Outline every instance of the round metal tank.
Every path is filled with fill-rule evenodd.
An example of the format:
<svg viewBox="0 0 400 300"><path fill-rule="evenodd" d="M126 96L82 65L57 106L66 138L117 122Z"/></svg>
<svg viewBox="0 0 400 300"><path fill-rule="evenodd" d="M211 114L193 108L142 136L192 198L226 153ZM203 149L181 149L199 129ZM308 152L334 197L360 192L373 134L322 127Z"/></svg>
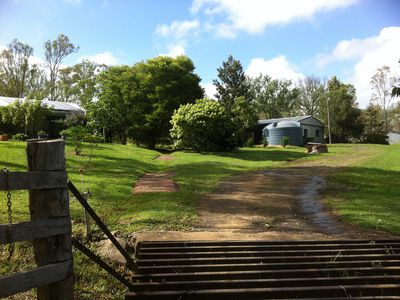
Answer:
<svg viewBox="0 0 400 300"><path fill-rule="evenodd" d="M289 139L289 145L298 146L303 146L303 140L302 129L300 123L296 122L288 121L281 121L283 122L272 123L267 126L263 129L263 135L267 140L269 145L281 145L282 137L286 135Z"/></svg>

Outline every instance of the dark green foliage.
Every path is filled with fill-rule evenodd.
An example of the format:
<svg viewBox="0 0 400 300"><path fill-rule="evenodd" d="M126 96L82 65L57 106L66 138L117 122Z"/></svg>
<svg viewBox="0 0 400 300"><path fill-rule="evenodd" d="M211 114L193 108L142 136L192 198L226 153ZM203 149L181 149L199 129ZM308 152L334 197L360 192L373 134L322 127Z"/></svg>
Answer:
<svg viewBox="0 0 400 300"><path fill-rule="evenodd" d="M259 113L263 113L266 119L283 117L293 115L299 92L298 89L292 86L292 82L288 80L281 80L273 79L267 75L261 75L251 81L251 90Z"/></svg>
<svg viewBox="0 0 400 300"><path fill-rule="evenodd" d="M217 69L219 80L213 80L213 84L216 86L217 94L215 95L228 114L232 119L235 126L235 137L237 146L243 145L246 139L245 136L245 131L252 128L256 123L258 118L257 113L257 108L251 94L250 85L250 81L246 76L239 60L235 60L231 54L226 61L224 61L221 67Z"/></svg>
<svg viewBox="0 0 400 300"><path fill-rule="evenodd" d="M29 138L26 134L22 133L16 133L18 134L14 134L12 137L13 140L20 141L25 141Z"/></svg>
<svg viewBox="0 0 400 300"><path fill-rule="evenodd" d="M194 103L195 100L203 97L203 89L199 86L200 78L194 72L194 65L188 57L182 56L175 58L159 56L136 64L132 67L111 67L100 75L98 80L100 89L98 103L94 103L89 110L91 125L106 132L104 136L118 136L121 142L126 142L127 137L132 138L137 144L154 149L157 143L167 143L169 138L170 122L172 114L181 104Z"/></svg>
<svg viewBox="0 0 400 300"><path fill-rule="evenodd" d="M327 82L327 90L325 100L322 104L320 116L322 121L327 125L328 123L327 106L329 105L330 120L332 141L335 142L348 142L354 140L359 140L363 130L363 124L361 118L361 110L357 107L356 98L356 94L354 86L350 84L343 84L335 75Z"/></svg>
<svg viewBox="0 0 400 300"><path fill-rule="evenodd" d="M23 131L27 134L31 136L36 136L37 132L46 128L47 122L47 117L50 113L51 109L44 105L38 100L26 100L24 101L16 101L13 103L0 109L0 118L3 123L13 125L15 129L19 132Z"/></svg>
<svg viewBox="0 0 400 300"><path fill-rule="evenodd" d="M65 139L72 142L74 147L74 150L76 155L80 155L82 151L82 143L85 142L96 142L99 140L94 136L93 136L87 128L83 126L79 125L75 126L73 126L66 129L60 132L60 133L63 137Z"/></svg>
<svg viewBox="0 0 400 300"><path fill-rule="evenodd" d="M268 146L268 140L266 136L264 134L262 137L262 144L264 148Z"/></svg>
<svg viewBox="0 0 400 300"><path fill-rule="evenodd" d="M97 79L99 91L98 101L91 103L88 107L87 117L89 126L95 131L103 135L104 141L111 142L117 138L123 144L125 144L127 140L127 129L132 122L128 119L129 109L129 103L134 100L129 97L132 89L132 94L136 87L135 80L130 67L126 66L118 66L114 67L111 67L100 74Z"/></svg>
<svg viewBox="0 0 400 300"><path fill-rule="evenodd" d="M205 99L197 101L195 104L189 104L183 105L176 111L172 117L171 123L173 126L171 130L171 136L174 140L174 146L179 149L192 149L196 151L216 151L231 150L235 149L236 143L234 136L234 125L231 118L227 114L225 108L218 102L212 100Z"/></svg>
<svg viewBox="0 0 400 300"><path fill-rule="evenodd" d="M289 137L285 136L284 135L281 139L281 145L285 148L289 143Z"/></svg>
<svg viewBox="0 0 400 300"><path fill-rule="evenodd" d="M250 147L250 148L254 147L254 141L253 137L249 137L246 141L245 145L246 147Z"/></svg>
<svg viewBox="0 0 400 300"><path fill-rule="evenodd" d="M227 60L223 62L222 66L217 69L218 75L219 80L213 80L213 83L216 87L217 92L216 97L225 108L229 114L230 113L237 98L244 97L248 102L250 99L250 87L248 79L247 79L240 61L235 59L230 55Z"/></svg>
<svg viewBox="0 0 400 300"><path fill-rule="evenodd" d="M376 105L370 104L367 109L363 111L362 118L364 126L364 130L362 138L362 141L366 143L381 144L387 144L387 134L385 128L385 123L382 117L382 109Z"/></svg>

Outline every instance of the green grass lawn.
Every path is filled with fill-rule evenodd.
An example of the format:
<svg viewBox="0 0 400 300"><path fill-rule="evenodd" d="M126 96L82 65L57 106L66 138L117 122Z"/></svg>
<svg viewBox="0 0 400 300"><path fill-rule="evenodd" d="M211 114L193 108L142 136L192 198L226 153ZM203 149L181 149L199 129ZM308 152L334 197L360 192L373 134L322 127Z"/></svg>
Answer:
<svg viewBox="0 0 400 300"><path fill-rule="evenodd" d="M188 230L196 216L196 204L203 194L210 192L225 177L247 171L262 169L285 167L307 164L317 166L326 164L331 167L333 172L329 179L329 187L326 192L326 198L335 210L347 221L374 228L381 228L400 235L400 186L400 146L356 145L331 145L328 154L309 156L305 153L303 148L294 147L280 148L243 148L236 152L228 153L208 153L176 152L172 154L175 160L161 161L155 159L161 153L128 145L100 144L92 148L88 145L84 146L83 155L76 156L71 145L66 146L67 171L72 182L80 189L81 185L80 169L85 168L85 187L90 188L92 195L90 203L111 230L118 230L124 234L142 230ZM124 291L118 283L79 253L74 254L78 299L121 299ZM145 172L176 171L174 178L180 187L180 191L175 193L162 193L132 194L132 186ZM1 142L0 147L0 168L7 167L11 171L26 171L25 142ZM12 262L5 262L5 249L0 247L0 275L29 268L34 266L29 243L19 243ZM13 213L14 221L29 220L27 191L14 191L13 196ZM73 231L78 234L83 230L83 212L77 200L71 200L71 211L73 222ZM0 223L6 223L5 193L0 192ZM346 167L342 166L346 155Z"/></svg>
<svg viewBox="0 0 400 300"><path fill-rule="evenodd" d="M365 160L345 168L342 172L336 173L329 177L329 185L325 196L327 201L337 212L342 219L348 222L360 225L367 228L386 230L396 235L400 235L400 145L385 146L381 145L369 145L370 150L375 154Z"/></svg>

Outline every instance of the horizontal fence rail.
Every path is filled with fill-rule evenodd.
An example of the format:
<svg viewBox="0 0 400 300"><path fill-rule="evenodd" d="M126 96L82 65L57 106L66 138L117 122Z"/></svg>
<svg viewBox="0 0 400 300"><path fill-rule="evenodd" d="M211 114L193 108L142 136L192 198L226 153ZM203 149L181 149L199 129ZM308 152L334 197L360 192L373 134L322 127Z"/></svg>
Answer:
<svg viewBox="0 0 400 300"><path fill-rule="evenodd" d="M30 171L28 172L0 172L0 190L40 190L45 189L66 188L67 184L67 173L64 171Z"/></svg>
<svg viewBox="0 0 400 300"><path fill-rule="evenodd" d="M16 273L2 277L0 277L0 298L7 297L19 293L27 291L33 288L39 287L43 287L50 284L57 282L66 278L72 271L72 260L56 263L43 266L37 268L29 271Z"/></svg>
<svg viewBox="0 0 400 300"><path fill-rule="evenodd" d="M11 228L5 224L0 224L0 245L10 243L43 238L54 236L62 234L66 234L71 232L71 223L69 217L62 217L58 218L35 220L27 222L16 223L12 224Z"/></svg>

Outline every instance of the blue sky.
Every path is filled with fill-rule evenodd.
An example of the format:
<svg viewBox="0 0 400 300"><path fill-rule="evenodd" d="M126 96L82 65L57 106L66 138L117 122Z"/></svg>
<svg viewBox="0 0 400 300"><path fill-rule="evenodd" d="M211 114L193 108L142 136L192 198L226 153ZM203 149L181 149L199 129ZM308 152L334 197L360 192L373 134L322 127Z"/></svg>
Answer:
<svg viewBox="0 0 400 300"><path fill-rule="evenodd" d="M213 93L211 82L217 75L217 69L229 54L240 60L249 76L255 76L260 73L267 74L277 78L297 79L310 74L327 78L335 74L344 81L356 85L359 104L364 108L370 100L369 79L376 68L385 64L390 66L395 74L400 75L398 60L400 59L400 0L281 0L277 1L261 0L203 0L183 1L149 0L145 1L111 0L0 0L0 47L5 47L14 37L34 47L35 61L40 62L43 55L43 43L48 39L55 39L60 32L69 36L72 42L80 46L79 52L68 57L64 64L71 65L84 58L108 64L130 64L162 54L173 55L186 54L193 60L204 87L209 94Z"/></svg>

